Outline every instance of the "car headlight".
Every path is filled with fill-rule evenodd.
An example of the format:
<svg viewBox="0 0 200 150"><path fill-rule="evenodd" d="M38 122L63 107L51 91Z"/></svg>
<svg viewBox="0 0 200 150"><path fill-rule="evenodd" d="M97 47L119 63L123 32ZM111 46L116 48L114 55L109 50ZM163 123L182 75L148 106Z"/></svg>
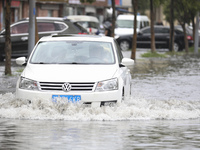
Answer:
<svg viewBox="0 0 200 150"><path fill-rule="evenodd" d="M104 91L117 90L118 88L118 79L116 78L108 80L98 82L97 84L96 91Z"/></svg>
<svg viewBox="0 0 200 150"><path fill-rule="evenodd" d="M33 80L28 79L23 77L21 77L19 85L19 88L29 90L38 90L37 82Z"/></svg>

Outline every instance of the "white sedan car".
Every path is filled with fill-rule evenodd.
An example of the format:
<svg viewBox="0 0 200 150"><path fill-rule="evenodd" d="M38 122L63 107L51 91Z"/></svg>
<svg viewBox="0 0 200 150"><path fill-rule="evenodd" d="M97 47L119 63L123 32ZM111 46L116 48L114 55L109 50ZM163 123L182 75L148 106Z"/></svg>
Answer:
<svg viewBox="0 0 200 150"><path fill-rule="evenodd" d="M80 35L53 35L51 36L41 38L34 48L28 60L24 57L17 58L16 63L20 65L26 65L17 83L16 90L16 97L19 99L26 99L30 100L39 99L56 102L61 100L74 103L79 102L92 105L93 106L100 106L108 102L114 102L121 103L122 99L130 98L131 77L130 72L127 66L135 64L133 60L128 58L124 58L117 43L113 38L104 36Z"/></svg>

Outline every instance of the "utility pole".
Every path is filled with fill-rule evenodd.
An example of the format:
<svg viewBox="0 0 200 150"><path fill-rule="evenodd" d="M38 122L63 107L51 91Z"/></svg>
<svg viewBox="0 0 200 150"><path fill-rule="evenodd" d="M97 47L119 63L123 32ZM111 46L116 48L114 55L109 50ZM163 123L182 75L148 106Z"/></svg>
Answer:
<svg viewBox="0 0 200 150"><path fill-rule="evenodd" d="M28 45L28 56L29 56L31 52L34 47L35 43L35 21L36 11L35 4L35 0L29 0L29 30Z"/></svg>
<svg viewBox="0 0 200 150"><path fill-rule="evenodd" d="M196 22L195 26L196 24L195 29L195 36L194 47L194 51L196 55L198 52L199 36L199 32L198 34L199 26L199 13L198 11L196 18Z"/></svg>

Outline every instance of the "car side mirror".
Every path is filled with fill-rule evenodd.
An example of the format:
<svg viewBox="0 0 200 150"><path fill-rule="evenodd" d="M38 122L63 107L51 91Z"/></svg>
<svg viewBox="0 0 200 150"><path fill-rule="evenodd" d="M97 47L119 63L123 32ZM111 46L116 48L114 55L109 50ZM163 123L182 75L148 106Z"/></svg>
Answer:
<svg viewBox="0 0 200 150"><path fill-rule="evenodd" d="M121 64L125 66L132 66L134 64L134 60L129 58L124 58L123 57L122 62Z"/></svg>
<svg viewBox="0 0 200 150"><path fill-rule="evenodd" d="M16 64L23 66L26 65L27 61L25 57L20 57L16 59Z"/></svg>

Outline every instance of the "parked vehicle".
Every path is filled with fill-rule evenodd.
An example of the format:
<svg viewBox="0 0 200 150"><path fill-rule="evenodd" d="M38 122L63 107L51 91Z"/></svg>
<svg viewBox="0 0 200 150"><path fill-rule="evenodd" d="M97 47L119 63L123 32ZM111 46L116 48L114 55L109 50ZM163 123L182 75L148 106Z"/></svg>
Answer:
<svg viewBox="0 0 200 150"><path fill-rule="evenodd" d="M87 31L91 34L98 34L100 29L100 24L98 19L96 18L98 17L83 15L69 15L71 16L67 16L66 18L71 20L75 22L77 22L83 26L83 27L87 29Z"/></svg>
<svg viewBox="0 0 200 150"><path fill-rule="evenodd" d="M115 35L118 36L130 34L133 34L134 32L134 15L118 15L117 19L116 20L116 25L117 25L115 29ZM139 15L137 17L137 32L138 32L143 28L147 26L149 26L149 20L147 16Z"/></svg>
<svg viewBox="0 0 200 150"><path fill-rule="evenodd" d="M193 37L193 28L190 26L186 26L186 31L187 35L191 35L189 36ZM178 26L175 26L175 28L183 32L183 30L181 26L180 25L176 25ZM200 46L200 29L198 33L199 33L199 41L198 45Z"/></svg>
<svg viewBox="0 0 200 150"><path fill-rule="evenodd" d="M88 104L92 104L92 106L99 106L107 102L121 102L123 97L126 98L130 97L131 77L129 70L126 66L133 65L134 61L128 58L123 58L122 54L117 42L113 38L104 36L84 35L53 35L55 36L44 37L39 40L32 52L28 60L24 57L17 58L16 63L20 65L26 65L26 66L17 83L16 90L16 97L19 99L26 99L33 100L37 99L56 102L60 101L63 102L79 102Z"/></svg>
<svg viewBox="0 0 200 150"><path fill-rule="evenodd" d="M54 17L37 17L37 26L39 38L53 34L88 34L87 30L77 23L74 23L66 19ZM12 57L27 56L28 54L28 39L29 19L27 18L22 20L21 20L11 25L10 29L11 31L12 53ZM2 61L4 59L5 55L4 51L5 43L5 30L4 28L1 32L0 30L0 61Z"/></svg>
<svg viewBox="0 0 200 150"><path fill-rule="evenodd" d="M154 26L156 48L169 48L170 29L168 26ZM150 26L142 29L140 31L137 35L137 48L151 48L151 31ZM181 51L184 49L185 45L184 39L184 35L182 31L175 29L174 38L174 51ZM123 50L127 50L131 48L132 46L132 42L133 34L129 34L129 35L120 36L120 37L116 39L119 44L121 49ZM194 42L193 43L193 39L191 35L187 35L188 42L189 46L192 46Z"/></svg>

